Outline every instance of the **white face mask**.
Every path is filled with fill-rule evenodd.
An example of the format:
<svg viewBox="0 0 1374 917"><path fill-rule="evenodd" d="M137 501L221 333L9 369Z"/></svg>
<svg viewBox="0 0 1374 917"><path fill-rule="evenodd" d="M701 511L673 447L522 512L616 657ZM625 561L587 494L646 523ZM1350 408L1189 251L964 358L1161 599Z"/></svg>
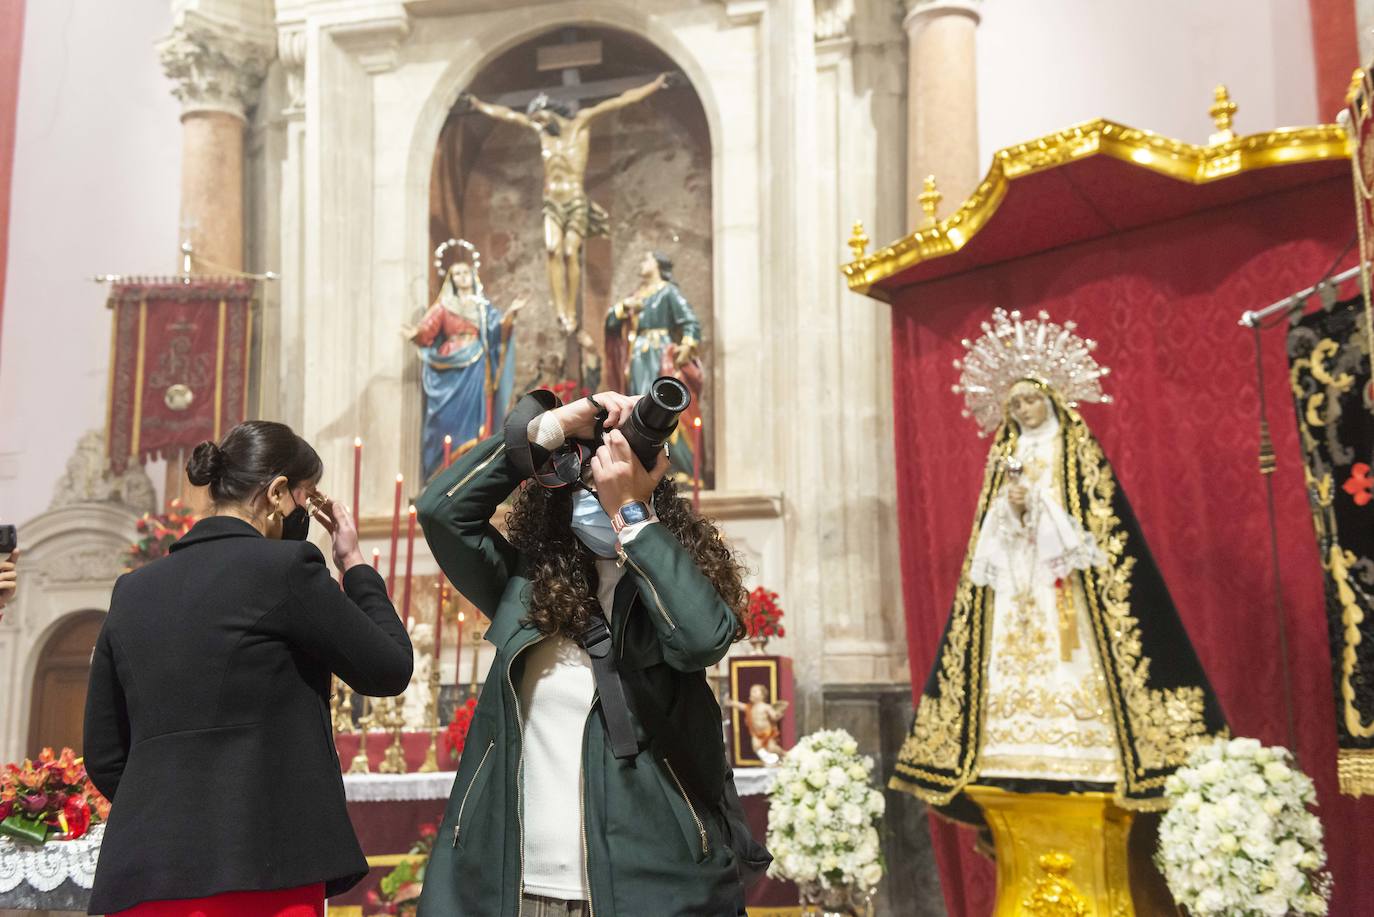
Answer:
<svg viewBox="0 0 1374 917"><path fill-rule="evenodd" d="M609 517L593 494L580 488L573 498L571 528L578 539L598 557L610 559L617 557L617 537Z"/></svg>

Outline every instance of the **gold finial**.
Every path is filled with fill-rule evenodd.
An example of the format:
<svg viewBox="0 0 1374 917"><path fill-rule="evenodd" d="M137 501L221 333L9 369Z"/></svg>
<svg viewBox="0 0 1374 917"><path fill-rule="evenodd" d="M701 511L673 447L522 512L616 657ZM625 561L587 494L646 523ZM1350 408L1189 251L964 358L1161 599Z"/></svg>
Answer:
<svg viewBox="0 0 1374 917"><path fill-rule="evenodd" d="M924 179L923 190L918 199L925 214L925 222L921 228L929 228L935 226L938 220L937 211L943 196L937 189L935 175L929 175Z"/></svg>
<svg viewBox="0 0 1374 917"><path fill-rule="evenodd" d="M867 246L870 240L865 231L862 221L855 221L847 244L851 249L853 253L853 261L861 260L865 255Z"/></svg>
<svg viewBox="0 0 1374 917"><path fill-rule="evenodd" d="M1235 134L1232 129L1233 119L1239 107L1231 100L1227 87L1223 84L1218 84L1214 91L1214 102L1209 111L1217 130L1209 138L1209 145L1216 145L1228 142L1235 138Z"/></svg>
<svg viewBox="0 0 1374 917"><path fill-rule="evenodd" d="M1353 72L1349 86L1345 97L1345 101L1347 106L1353 105L1358 97L1365 78L1365 71L1361 68L1356 68Z"/></svg>

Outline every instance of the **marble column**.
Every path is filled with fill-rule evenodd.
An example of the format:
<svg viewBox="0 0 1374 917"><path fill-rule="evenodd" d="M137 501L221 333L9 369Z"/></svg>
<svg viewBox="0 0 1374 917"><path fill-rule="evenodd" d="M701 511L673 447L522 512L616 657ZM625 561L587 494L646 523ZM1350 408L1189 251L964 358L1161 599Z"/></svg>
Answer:
<svg viewBox="0 0 1374 917"><path fill-rule="evenodd" d="M210 19L187 12L179 16L171 34L157 46L165 73L173 82L172 92L182 103L181 233L192 243L196 270L207 273L243 270L243 171L246 112L253 104L274 49L217 19Z"/></svg>
<svg viewBox="0 0 1374 917"><path fill-rule="evenodd" d="M903 24L908 37L908 127L907 210L908 230L920 226L924 217L919 199L925 177L934 175L950 207L957 207L977 186L981 173L978 157L976 64L976 30L981 17L981 0L907 0L908 11Z"/></svg>

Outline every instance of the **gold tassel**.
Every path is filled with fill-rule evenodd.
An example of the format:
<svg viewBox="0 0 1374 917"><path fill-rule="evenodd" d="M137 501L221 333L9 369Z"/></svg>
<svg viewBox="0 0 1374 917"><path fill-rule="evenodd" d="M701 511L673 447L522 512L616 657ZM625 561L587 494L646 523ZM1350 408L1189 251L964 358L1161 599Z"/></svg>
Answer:
<svg viewBox="0 0 1374 917"><path fill-rule="evenodd" d="M1080 646L1077 624L1076 607L1073 598L1071 579L1058 579L1055 585L1061 660L1066 663L1072 661L1073 654Z"/></svg>

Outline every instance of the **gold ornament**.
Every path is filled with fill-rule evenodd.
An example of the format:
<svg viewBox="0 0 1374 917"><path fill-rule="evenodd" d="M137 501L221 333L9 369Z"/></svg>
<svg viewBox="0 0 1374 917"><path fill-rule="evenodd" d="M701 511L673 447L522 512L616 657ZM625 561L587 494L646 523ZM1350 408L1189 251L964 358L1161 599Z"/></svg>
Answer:
<svg viewBox="0 0 1374 917"><path fill-rule="evenodd" d="M1213 119L1216 129L1209 139L1209 144L1214 146L1230 142L1236 137L1232 127L1234 116L1239 107L1230 99L1228 88L1220 83L1214 90L1214 103L1209 109L1209 114Z"/></svg>

